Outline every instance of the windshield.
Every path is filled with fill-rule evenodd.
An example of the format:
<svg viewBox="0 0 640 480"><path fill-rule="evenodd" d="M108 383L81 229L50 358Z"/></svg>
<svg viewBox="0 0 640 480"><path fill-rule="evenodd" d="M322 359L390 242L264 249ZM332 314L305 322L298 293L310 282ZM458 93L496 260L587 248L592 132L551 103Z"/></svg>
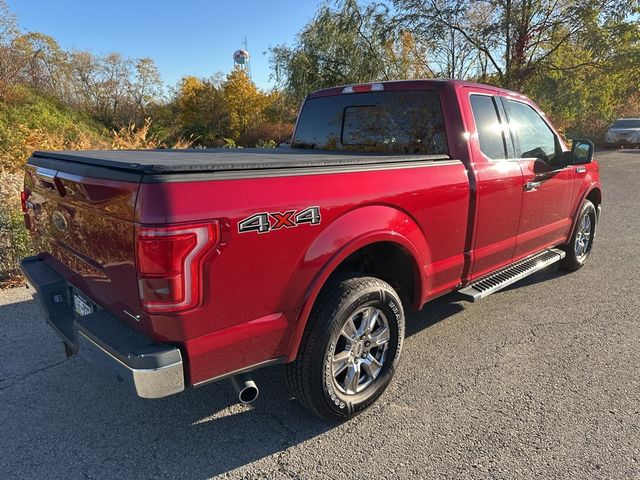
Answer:
<svg viewBox="0 0 640 480"><path fill-rule="evenodd" d="M447 154L447 149L442 112L438 93L431 91L394 91L392 92L373 92L348 94L310 99L303 106L291 147L328 150L415 154Z"/></svg>
<svg viewBox="0 0 640 480"><path fill-rule="evenodd" d="M616 120L612 126L612 128L618 129L621 128L640 128L640 119L623 119L619 120Z"/></svg>

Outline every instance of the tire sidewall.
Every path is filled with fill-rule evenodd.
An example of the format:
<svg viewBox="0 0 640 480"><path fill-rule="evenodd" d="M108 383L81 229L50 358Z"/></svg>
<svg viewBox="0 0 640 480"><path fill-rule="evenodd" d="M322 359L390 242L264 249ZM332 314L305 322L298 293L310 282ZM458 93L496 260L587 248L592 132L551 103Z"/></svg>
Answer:
<svg viewBox="0 0 640 480"><path fill-rule="evenodd" d="M322 394L328 408L332 410L334 415L348 417L352 416L365 409L374 402L384 391L392 379L398 364L402 348L404 336L404 313L401 301L391 287L384 289L373 287L360 291L359 295L349 298L339 306L337 313L331 321L328 338L322 347L322 369L321 374ZM381 371L377 378L363 391L354 395L346 395L336 389L332 372L331 358L345 321L361 308L372 306L380 309L387 319L391 335L386 358Z"/></svg>
<svg viewBox="0 0 640 480"><path fill-rule="evenodd" d="M593 203L589 200L585 200L576 218L570 241L565 248L566 256L562 264L563 268L572 271L578 270L580 268L584 265L589 257L593 247L597 228L597 223L598 219L596 209ZM575 244L582 219L586 213L590 214L592 226L587 253L579 259L575 253Z"/></svg>
<svg viewBox="0 0 640 480"><path fill-rule="evenodd" d="M582 265L585 263L590 255L593 245L595 237L597 225L597 215L595 207L591 201L587 200L586 199L578 215L571 242L572 254L574 260L577 264ZM580 259L575 254L575 243L579 228L580 228L580 224L585 214L589 214L592 226L587 251Z"/></svg>

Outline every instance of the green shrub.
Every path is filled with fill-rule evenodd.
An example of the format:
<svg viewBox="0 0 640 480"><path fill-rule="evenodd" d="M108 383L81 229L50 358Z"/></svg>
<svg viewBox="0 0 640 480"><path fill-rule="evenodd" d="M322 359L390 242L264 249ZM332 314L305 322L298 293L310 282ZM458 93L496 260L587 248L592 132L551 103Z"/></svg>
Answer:
<svg viewBox="0 0 640 480"><path fill-rule="evenodd" d="M22 213L20 211L3 204L0 208L0 281L8 280L20 275L19 268L19 263L22 258L32 253L32 246L30 237L25 227Z"/></svg>
<svg viewBox="0 0 640 480"><path fill-rule="evenodd" d="M274 140L259 140L256 144L257 149L258 148L277 148L279 144Z"/></svg>
<svg viewBox="0 0 640 480"><path fill-rule="evenodd" d="M15 85L4 98L0 98L0 172L12 172L19 171L33 150L56 150L69 148L93 148L107 141L110 132L87 115L71 108L52 98L36 93L29 88Z"/></svg>

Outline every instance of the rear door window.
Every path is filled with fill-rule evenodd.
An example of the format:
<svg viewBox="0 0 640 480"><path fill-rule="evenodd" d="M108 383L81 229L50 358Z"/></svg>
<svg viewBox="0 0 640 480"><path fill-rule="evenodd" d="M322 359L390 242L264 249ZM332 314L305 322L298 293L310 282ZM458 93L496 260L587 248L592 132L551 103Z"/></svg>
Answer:
<svg viewBox="0 0 640 480"><path fill-rule="evenodd" d="M492 96L484 95L471 95L470 99L481 151L486 156L491 159L506 159L504 130L502 126L495 101Z"/></svg>
<svg viewBox="0 0 640 480"><path fill-rule="evenodd" d="M316 98L306 101L302 109L292 144L293 147L327 150L411 154L447 154L447 147L443 116L438 93L433 91L391 91L358 93Z"/></svg>

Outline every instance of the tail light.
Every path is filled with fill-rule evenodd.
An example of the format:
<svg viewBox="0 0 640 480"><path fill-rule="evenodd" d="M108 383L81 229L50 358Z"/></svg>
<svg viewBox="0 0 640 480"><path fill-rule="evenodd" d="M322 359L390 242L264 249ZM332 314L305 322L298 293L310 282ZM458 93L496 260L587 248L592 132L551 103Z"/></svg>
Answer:
<svg viewBox="0 0 640 480"><path fill-rule="evenodd" d="M21 207L22 210L24 223L27 230L31 230L31 218L28 213L28 209L27 200L30 192L26 190L20 193Z"/></svg>
<svg viewBox="0 0 640 480"><path fill-rule="evenodd" d="M23 213L27 213L28 210L27 205L27 200L28 194L26 191L22 191L20 194L21 204L22 211Z"/></svg>
<svg viewBox="0 0 640 480"><path fill-rule="evenodd" d="M150 313L171 313L186 310L197 306L200 302L202 283L202 264L205 256L219 241L219 223L164 227L138 227L136 234L136 256L139 291L143 309Z"/></svg>

